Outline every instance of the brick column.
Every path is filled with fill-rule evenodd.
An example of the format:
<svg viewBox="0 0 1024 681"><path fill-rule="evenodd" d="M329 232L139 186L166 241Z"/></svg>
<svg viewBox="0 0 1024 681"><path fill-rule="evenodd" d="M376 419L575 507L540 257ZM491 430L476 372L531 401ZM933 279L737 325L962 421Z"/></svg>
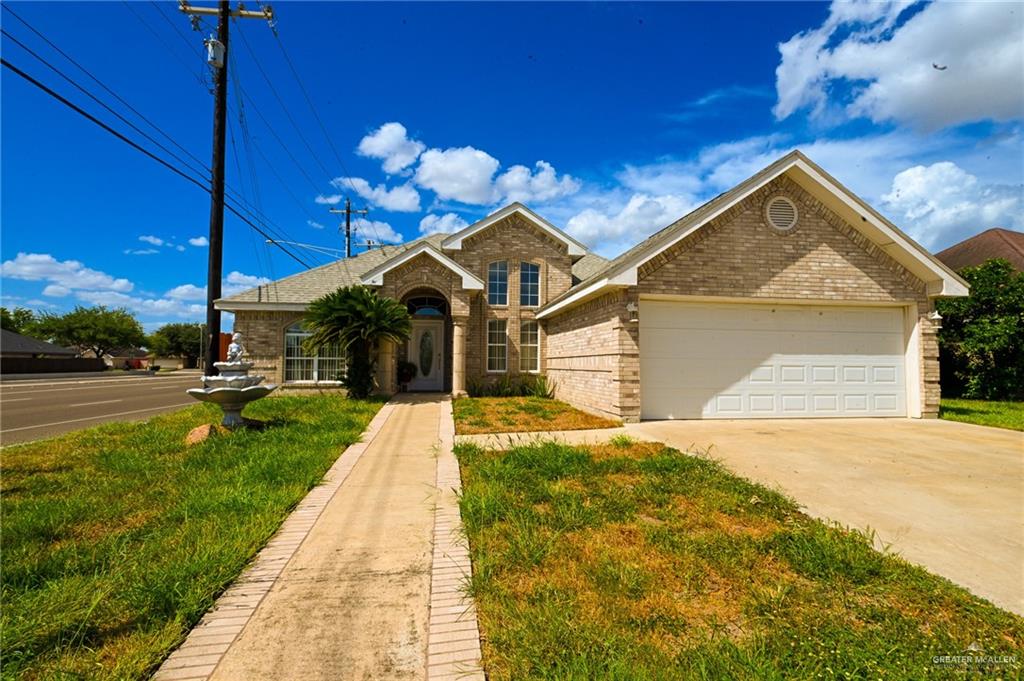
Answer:
<svg viewBox="0 0 1024 681"><path fill-rule="evenodd" d="M452 351L453 358L452 377L452 394L457 397L465 395L465 367L466 363L465 342L465 334L468 317L459 316L452 319L453 336Z"/></svg>

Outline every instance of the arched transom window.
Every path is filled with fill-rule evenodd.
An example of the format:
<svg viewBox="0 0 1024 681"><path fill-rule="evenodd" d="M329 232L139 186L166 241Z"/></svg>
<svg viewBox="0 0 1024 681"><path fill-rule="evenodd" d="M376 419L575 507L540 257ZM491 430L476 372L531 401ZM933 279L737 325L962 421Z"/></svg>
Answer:
<svg viewBox="0 0 1024 681"><path fill-rule="evenodd" d="M310 382L337 381L341 379L344 371L344 358L338 344L332 344L323 348L315 355L306 354L301 343L312 334L302 327L301 322L297 322L286 328L285 335L284 382Z"/></svg>

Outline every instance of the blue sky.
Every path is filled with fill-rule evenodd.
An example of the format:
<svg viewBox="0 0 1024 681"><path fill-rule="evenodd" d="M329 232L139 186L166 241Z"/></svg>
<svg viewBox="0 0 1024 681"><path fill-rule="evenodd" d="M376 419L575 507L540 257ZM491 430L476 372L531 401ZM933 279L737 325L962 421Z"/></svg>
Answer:
<svg viewBox="0 0 1024 681"><path fill-rule="evenodd" d="M933 251L994 226L1023 229L1024 10L1016 3L836 3L480 4L275 2L280 43L261 20L234 22L228 183L290 240L340 248L336 217L326 210L347 195L371 212L358 231L363 240L410 240L430 231L458 229L511 200L521 200L604 255L614 255L794 148L799 148ZM0 86L2 125L2 303L57 312L83 303L125 306L151 329L162 323L203 318L208 196L5 71ZM202 161L209 163L212 102L201 39L172 3L12 3L12 9ZM226 292L304 269L229 214L225 231ZM1 46L5 58L135 138L139 137L5 37ZM117 103L5 9L3 29L113 105ZM309 263L325 263L330 256L298 250ZM329 142L304 97L303 85L327 131ZM300 87L282 53L284 48L299 74Z"/></svg>

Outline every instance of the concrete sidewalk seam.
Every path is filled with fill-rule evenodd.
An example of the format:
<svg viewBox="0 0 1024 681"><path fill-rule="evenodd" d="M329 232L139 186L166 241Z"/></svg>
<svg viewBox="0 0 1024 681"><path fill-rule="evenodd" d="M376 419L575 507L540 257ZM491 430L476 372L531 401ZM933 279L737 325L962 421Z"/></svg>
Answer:
<svg viewBox="0 0 1024 681"><path fill-rule="evenodd" d="M438 494L434 515L433 551L431 572L430 609L426 651L426 681L439 681L450 678L457 678L469 681L485 681L485 676L481 662L481 640L475 605L471 596L465 593L464 587L452 593L453 575L465 588L471 577L472 569L469 551L462 529L462 523L458 500L461 489L461 478L458 462L454 454L455 432L451 399L447 398L442 404L439 423L436 483ZM453 639L451 625L458 621L460 634Z"/></svg>
<svg viewBox="0 0 1024 681"><path fill-rule="evenodd" d="M221 595L181 644L161 665L152 677L153 681L170 681L186 678L181 674L185 668L195 674L187 679L208 679L213 673L291 559L297 553L324 509L343 484L363 453L381 430L395 408L393 403L384 404L361 434L359 441L346 448L327 471L322 482L309 491L257 555L252 562ZM210 654L211 636L217 636L216 644L227 643L221 652ZM247 603L241 607L235 604L239 599Z"/></svg>

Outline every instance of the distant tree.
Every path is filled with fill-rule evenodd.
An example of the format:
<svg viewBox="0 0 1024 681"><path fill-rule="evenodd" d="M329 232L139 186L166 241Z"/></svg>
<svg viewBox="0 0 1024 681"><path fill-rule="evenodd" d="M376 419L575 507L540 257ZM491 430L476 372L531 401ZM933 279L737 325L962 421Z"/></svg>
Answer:
<svg viewBox="0 0 1024 681"><path fill-rule="evenodd" d="M943 318L939 337L941 370L943 378L943 392L948 395L984 399L1019 399L1024 397L1024 273L1016 272L1008 261L994 258L979 266L964 268L958 273L972 286L968 297L938 300L937 308Z"/></svg>
<svg viewBox="0 0 1024 681"><path fill-rule="evenodd" d="M4 307L0 307L0 328L2 328L17 333L26 333L36 318L34 312L28 309L18 307L11 311Z"/></svg>
<svg viewBox="0 0 1024 681"><path fill-rule="evenodd" d="M75 346L93 351L96 357L101 357L113 349L123 347L136 347L145 343L145 335L139 322L125 309L108 309L102 306L88 308L78 307L64 315L44 314L31 326L35 336L63 346Z"/></svg>
<svg viewBox="0 0 1024 681"><path fill-rule="evenodd" d="M343 381L350 397L360 399L372 394L374 386L374 372L377 350L381 341L400 342L409 338L411 333L411 319L406 306L391 298L383 297L363 286L352 286L339 289L311 302L307 309L304 322L311 335L304 344L307 351L314 352L327 345L337 342L346 354L346 369Z"/></svg>
<svg viewBox="0 0 1024 681"><path fill-rule="evenodd" d="M160 356L185 358L187 366L193 366L202 353L202 325L198 323L173 323L162 326L149 336L146 342L148 349Z"/></svg>

